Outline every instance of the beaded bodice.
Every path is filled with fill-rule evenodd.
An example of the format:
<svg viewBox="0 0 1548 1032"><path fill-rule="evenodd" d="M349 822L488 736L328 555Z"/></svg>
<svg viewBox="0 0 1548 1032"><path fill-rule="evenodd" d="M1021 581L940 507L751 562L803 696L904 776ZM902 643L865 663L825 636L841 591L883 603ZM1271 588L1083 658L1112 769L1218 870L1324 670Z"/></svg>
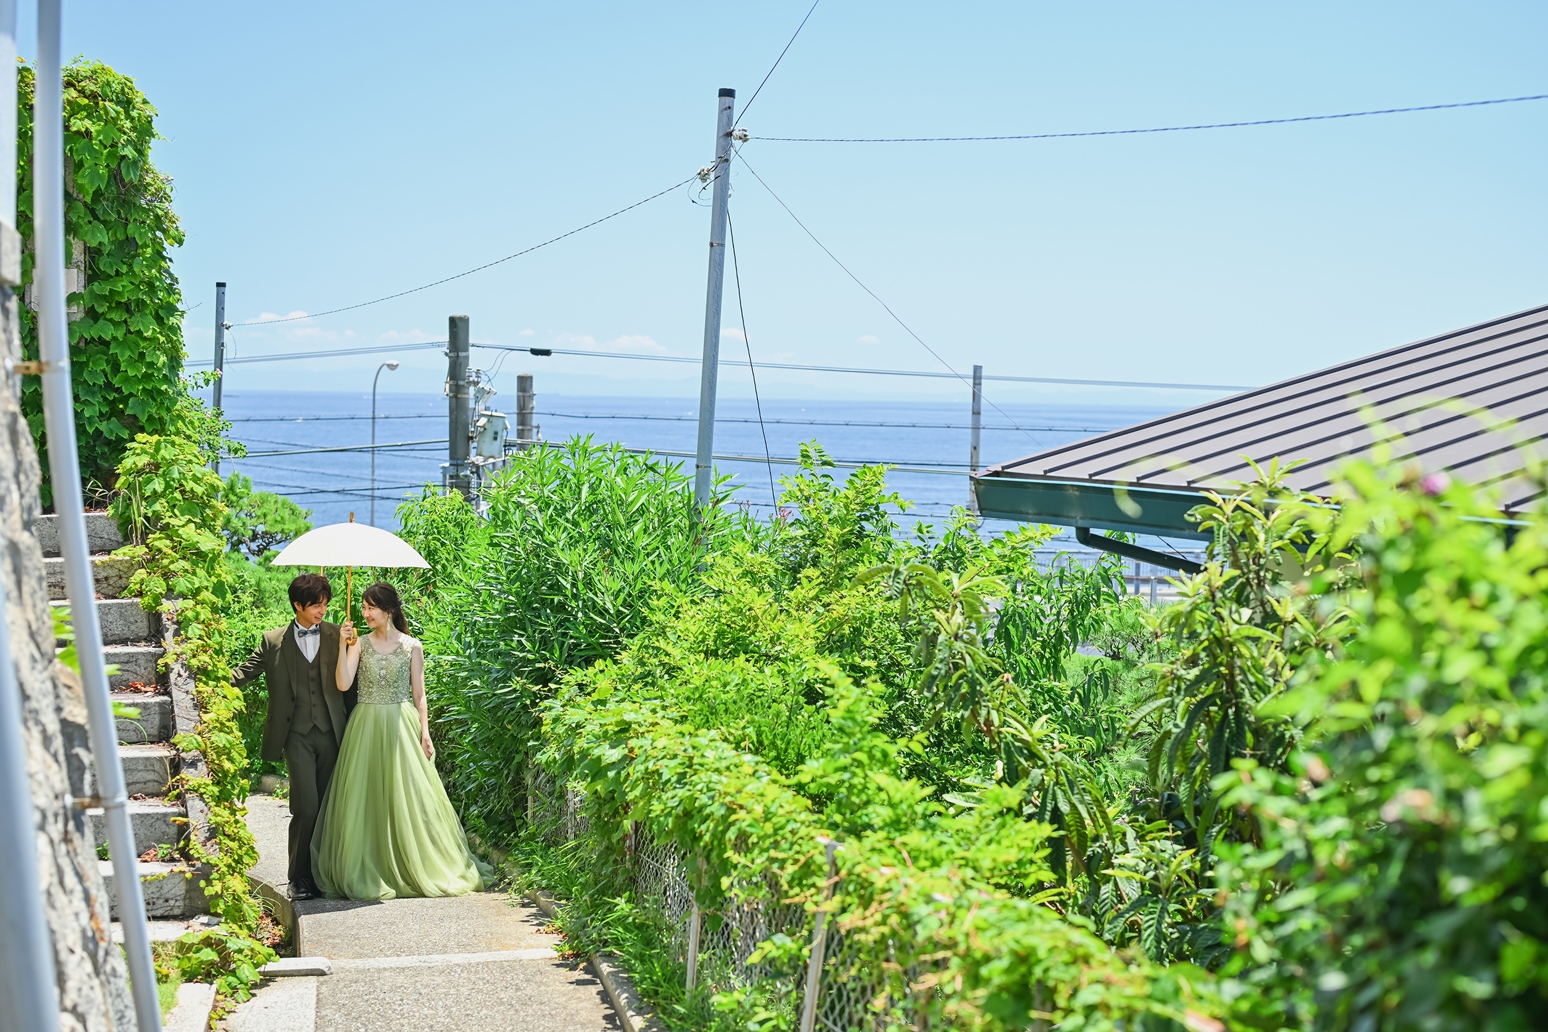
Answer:
<svg viewBox="0 0 1548 1032"><path fill-rule="evenodd" d="M410 669L410 651L407 637L400 637L396 646L387 653L380 653L369 640L361 639L361 657L358 676L358 703L363 704L396 704L409 701L412 697Z"/></svg>

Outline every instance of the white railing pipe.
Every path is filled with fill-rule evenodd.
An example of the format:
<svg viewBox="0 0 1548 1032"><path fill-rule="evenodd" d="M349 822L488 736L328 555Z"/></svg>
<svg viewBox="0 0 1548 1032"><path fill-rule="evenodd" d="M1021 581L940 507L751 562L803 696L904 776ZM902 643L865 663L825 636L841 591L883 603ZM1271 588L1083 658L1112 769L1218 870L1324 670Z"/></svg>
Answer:
<svg viewBox="0 0 1548 1032"><path fill-rule="evenodd" d="M7 872L14 890L0 893L0 1029L47 1029L59 1027L59 1009L53 948L45 915L37 858L37 833L29 787L19 690L10 651L8 622L0 618L0 870ZM7 602L4 581L0 578L0 617L4 614Z"/></svg>
<svg viewBox="0 0 1548 1032"><path fill-rule="evenodd" d="M34 271L47 447L60 546L88 719L88 731L109 845L139 1032L160 1032L162 1025L142 890L104 658L91 559L86 532L77 445L64 286L65 246L63 170L62 0L39 0L34 123L34 195L36 263Z"/></svg>

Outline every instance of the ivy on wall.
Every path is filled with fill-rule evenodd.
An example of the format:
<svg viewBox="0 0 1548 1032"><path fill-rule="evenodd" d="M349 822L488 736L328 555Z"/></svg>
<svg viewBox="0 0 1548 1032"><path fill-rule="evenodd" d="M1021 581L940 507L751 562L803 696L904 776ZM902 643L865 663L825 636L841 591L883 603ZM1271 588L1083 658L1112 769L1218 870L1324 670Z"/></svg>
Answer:
<svg viewBox="0 0 1548 1032"><path fill-rule="evenodd" d="M185 389L179 379L183 358L181 292L171 267L170 251L184 240L171 203L171 182L150 161L156 111L131 79L99 62L76 60L64 70L67 258L79 259L85 288L68 295L70 345L82 479L89 499L112 489L124 451L137 433L164 434L173 426ZM34 265L33 119L34 71L23 65L18 74L18 227L24 246L22 277L24 297L29 297ZM20 402L44 466L43 503L51 508L40 383L26 377ZM19 311L24 358L38 358L36 313L25 303Z"/></svg>

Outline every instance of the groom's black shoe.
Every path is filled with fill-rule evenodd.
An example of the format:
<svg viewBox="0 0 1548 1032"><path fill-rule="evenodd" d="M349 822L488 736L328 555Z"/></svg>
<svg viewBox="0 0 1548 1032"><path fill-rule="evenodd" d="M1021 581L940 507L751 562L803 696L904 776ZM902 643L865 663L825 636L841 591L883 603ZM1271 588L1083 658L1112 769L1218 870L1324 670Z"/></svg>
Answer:
<svg viewBox="0 0 1548 1032"><path fill-rule="evenodd" d="M291 884L289 888L289 896L292 901L300 901L318 898L321 894L316 885L309 881L298 881Z"/></svg>

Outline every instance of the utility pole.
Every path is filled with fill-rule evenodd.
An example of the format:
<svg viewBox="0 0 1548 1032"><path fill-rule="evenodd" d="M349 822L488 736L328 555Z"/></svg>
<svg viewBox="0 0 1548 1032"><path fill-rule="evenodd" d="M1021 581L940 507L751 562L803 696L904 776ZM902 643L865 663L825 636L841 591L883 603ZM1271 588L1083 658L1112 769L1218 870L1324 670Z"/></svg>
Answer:
<svg viewBox="0 0 1548 1032"><path fill-rule="evenodd" d="M517 447L524 450L535 441L534 424L535 397L533 389L533 375L529 373L518 374L517 409Z"/></svg>
<svg viewBox="0 0 1548 1032"><path fill-rule="evenodd" d="M714 434L718 380L718 362L721 321L726 228L735 90L723 87L719 92L715 151L716 159L710 170L713 188L708 278L695 470L695 500L698 506L707 507L711 500Z"/></svg>
<svg viewBox="0 0 1548 1032"><path fill-rule="evenodd" d="M980 446L981 438L983 366L976 363L973 368L971 418L970 457L970 474L976 474L980 466ZM969 507L972 511L977 512L976 496L970 475L969 490Z"/></svg>
<svg viewBox="0 0 1548 1032"><path fill-rule="evenodd" d="M222 408L223 382L223 370L225 354L225 304L226 282L216 282L215 323L213 402L212 408L218 416ZM220 462L218 450L213 461L213 469L218 475Z"/></svg>
<svg viewBox="0 0 1548 1032"><path fill-rule="evenodd" d="M471 498L471 479L469 475L470 416L468 378L469 350L469 317L465 315L449 316L448 331L448 376L446 386L448 402L448 461L443 468L443 487L457 490L466 498Z"/></svg>

